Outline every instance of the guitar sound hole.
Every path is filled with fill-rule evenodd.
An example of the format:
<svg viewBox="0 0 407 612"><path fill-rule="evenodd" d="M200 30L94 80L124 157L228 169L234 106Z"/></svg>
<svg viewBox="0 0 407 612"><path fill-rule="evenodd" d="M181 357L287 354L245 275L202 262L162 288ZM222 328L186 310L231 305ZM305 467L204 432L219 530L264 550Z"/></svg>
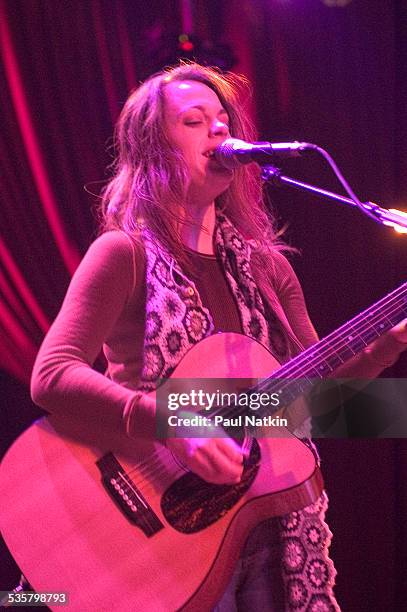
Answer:
<svg viewBox="0 0 407 612"><path fill-rule="evenodd" d="M219 485L206 482L198 476L190 472L186 474L173 483L165 492L161 500L161 509L168 523L176 530L183 533L194 533L204 529L219 519L237 503L251 485L259 469L260 449L257 441L253 440L250 456L246 461L241 481L236 485Z"/></svg>

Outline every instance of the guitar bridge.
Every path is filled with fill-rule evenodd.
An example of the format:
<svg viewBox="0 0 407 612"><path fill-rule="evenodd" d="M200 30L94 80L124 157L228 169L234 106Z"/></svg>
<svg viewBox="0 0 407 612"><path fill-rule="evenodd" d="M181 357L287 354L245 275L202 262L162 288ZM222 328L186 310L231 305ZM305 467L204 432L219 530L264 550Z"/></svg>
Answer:
<svg viewBox="0 0 407 612"><path fill-rule="evenodd" d="M112 453L108 453L96 462L102 476L102 483L112 499L129 521L139 527L148 538L152 536L164 527L164 526L136 486Z"/></svg>

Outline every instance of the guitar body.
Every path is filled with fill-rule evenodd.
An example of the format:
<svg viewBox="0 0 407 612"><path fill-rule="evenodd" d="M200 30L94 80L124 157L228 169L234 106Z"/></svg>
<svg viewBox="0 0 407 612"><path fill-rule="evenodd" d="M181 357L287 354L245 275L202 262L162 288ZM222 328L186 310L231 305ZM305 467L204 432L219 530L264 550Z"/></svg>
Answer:
<svg viewBox="0 0 407 612"><path fill-rule="evenodd" d="M24 574L37 591L68 593L70 610L81 612L101 612L142 610L148 612L209 611L221 595L229 579L246 538L255 525L269 517L282 515L310 504L319 497L323 484L311 450L283 427L278 436L259 438L252 449L253 461L240 488L206 483L182 468L170 452L158 443L112 436L103 429L103 424L68 423L61 417L52 416L33 425L14 443L2 462L0 474L0 495L3 502L0 512L0 526L6 542ZM188 353L177 368L172 378L262 378L278 368L279 364L262 345L240 334L224 333L207 338ZM101 458L108 456L105 468L110 469L112 462L111 453L122 468L141 501L135 515L145 514L144 530L127 517L101 482L102 469Z"/></svg>

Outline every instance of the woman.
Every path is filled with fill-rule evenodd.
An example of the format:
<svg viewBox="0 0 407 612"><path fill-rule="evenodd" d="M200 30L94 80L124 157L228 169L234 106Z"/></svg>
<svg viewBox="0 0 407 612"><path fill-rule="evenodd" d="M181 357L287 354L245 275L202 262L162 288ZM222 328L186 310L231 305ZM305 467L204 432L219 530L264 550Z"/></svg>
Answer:
<svg viewBox="0 0 407 612"><path fill-rule="evenodd" d="M237 100L239 79L196 64L184 64L151 77L128 98L117 125L118 154L114 175L104 192L102 202L102 235L94 242L74 276L63 305L40 350L33 372L32 399L48 411L101 419L114 431L125 432L130 437L155 437L155 402L149 393L155 389L160 379L168 377L188 350L204 338L219 331L240 332L264 343L282 363L318 339L306 312L302 291L264 209L258 172L252 166L233 171L224 168L213 158L213 150L228 137L254 140ZM324 493L316 503L301 511L260 524L248 538L238 569L215 610L256 609L339 610L332 590L335 572L327 553L331 535L324 521L327 500ZM164 443L184 465L204 479L214 483L237 483L242 473L244 450L230 438L168 438ZM406 323L399 325L337 373L342 376L374 377L407 347ZM105 376L91 369L102 345L109 365ZM305 537L302 527L307 520L312 526Z"/></svg>

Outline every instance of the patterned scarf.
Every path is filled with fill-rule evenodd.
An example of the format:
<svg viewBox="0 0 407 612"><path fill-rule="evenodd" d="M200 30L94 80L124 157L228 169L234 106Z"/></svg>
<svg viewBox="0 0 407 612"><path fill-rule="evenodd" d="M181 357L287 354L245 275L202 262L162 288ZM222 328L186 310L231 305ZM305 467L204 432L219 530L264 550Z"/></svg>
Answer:
<svg viewBox="0 0 407 612"><path fill-rule="evenodd" d="M185 275L168 251L144 228L142 234L146 255L146 285L147 289L146 312L146 325L144 343L144 361L140 389L146 391L154 390L159 379L168 378L189 349L214 331L213 320L209 311L203 305L198 291L193 281ZM248 336L262 343L273 352L279 361L285 361L289 354L288 343L282 327L275 316L266 309L252 274L250 263L250 246L223 214L217 213L216 225L214 239L215 251L222 264L227 281L236 301L244 333Z"/></svg>

